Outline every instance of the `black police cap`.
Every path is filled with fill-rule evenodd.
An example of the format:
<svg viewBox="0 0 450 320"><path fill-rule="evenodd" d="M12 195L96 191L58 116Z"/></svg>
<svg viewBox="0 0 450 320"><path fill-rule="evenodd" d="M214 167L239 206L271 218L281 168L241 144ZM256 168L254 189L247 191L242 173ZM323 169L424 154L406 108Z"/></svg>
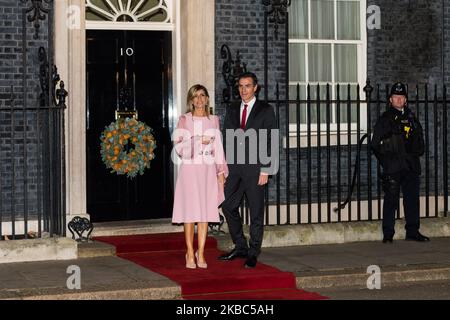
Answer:
<svg viewBox="0 0 450 320"><path fill-rule="evenodd" d="M397 82L392 86L390 94L391 96L394 95L402 95L406 97L407 96L407 92L406 87L403 83L399 82Z"/></svg>

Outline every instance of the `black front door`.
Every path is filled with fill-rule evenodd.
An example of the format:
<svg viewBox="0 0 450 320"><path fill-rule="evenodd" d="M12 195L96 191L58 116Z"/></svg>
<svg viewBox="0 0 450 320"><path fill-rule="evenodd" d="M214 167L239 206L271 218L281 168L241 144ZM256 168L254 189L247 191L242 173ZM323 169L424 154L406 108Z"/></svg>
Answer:
<svg viewBox="0 0 450 320"><path fill-rule="evenodd" d="M173 196L171 183L172 179L170 155L171 143L168 127L168 83L170 66L171 42L170 32L118 31L88 30L87 35L87 146L87 198L88 212L94 222L105 221L151 219L167 217L171 216ZM154 151L156 157L152 160L150 169L146 169L144 175L131 179L110 172L102 161L100 154L100 136L105 127L115 120L115 110L134 110L138 111L138 120L144 122L153 129L157 147Z"/></svg>

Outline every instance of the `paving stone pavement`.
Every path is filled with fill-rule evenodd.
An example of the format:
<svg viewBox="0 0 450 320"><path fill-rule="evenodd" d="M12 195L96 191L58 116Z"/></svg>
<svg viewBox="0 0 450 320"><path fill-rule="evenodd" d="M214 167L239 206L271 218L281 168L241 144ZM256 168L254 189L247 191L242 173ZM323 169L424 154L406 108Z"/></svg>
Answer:
<svg viewBox="0 0 450 320"><path fill-rule="evenodd" d="M111 256L109 257L100 257L62 261L54 261L0 264L0 298L4 299L11 298L21 299L25 298L72 299L102 299L110 297L116 299L176 299L180 297L180 287L172 281L162 276L121 258ZM69 289L67 285L68 279L71 284L77 283L68 278L76 274L67 268L73 266L79 267L81 289Z"/></svg>
<svg viewBox="0 0 450 320"><path fill-rule="evenodd" d="M363 288L367 287L367 279L371 274L367 272L367 268L374 265L380 268L383 285L398 285L406 282L410 285L424 281L441 281L446 284L450 277L450 238L434 238L428 243L422 243L398 240L391 244L384 244L380 242L361 242L341 244L268 248L263 248L258 261L274 266L284 271L293 272L297 278L297 287L317 291L335 287ZM126 260L113 256L83 258L75 260L0 264L0 299L181 299L181 289L175 282ZM79 266L81 273L81 290L71 290L67 288L67 280L74 273L67 273L68 266Z"/></svg>

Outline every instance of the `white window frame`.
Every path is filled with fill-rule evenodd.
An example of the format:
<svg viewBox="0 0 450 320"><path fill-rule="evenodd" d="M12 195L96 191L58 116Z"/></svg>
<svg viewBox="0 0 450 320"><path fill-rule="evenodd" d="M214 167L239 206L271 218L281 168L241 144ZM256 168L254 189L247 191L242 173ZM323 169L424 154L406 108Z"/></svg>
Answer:
<svg viewBox="0 0 450 320"><path fill-rule="evenodd" d="M366 82L367 62L367 35L366 20L367 0L327 0L334 2L334 29L335 35L334 40L326 39L311 39L311 0L308 0L308 39L295 39L289 38L289 44L299 43L300 44L305 44L305 57L306 61L305 66L305 71L306 81L302 82L294 81L289 81L289 86L304 85L326 85L326 82L308 82L309 75L308 52L308 44L331 44L331 57L332 79L335 80L335 64L334 45L339 44L353 44L357 45L357 53L358 83L350 83L352 85L360 85L360 99L364 101L365 97L364 87ZM360 2L360 40L335 40L337 37L337 1L351 1ZM361 135L367 132L367 105L364 103L360 103L360 131ZM334 108L331 117L330 134L336 136L337 134L336 113ZM346 140L348 136L348 122L342 123L340 125L341 140ZM297 136L297 124L289 123L290 138ZM326 123L320 123L321 137L321 141L327 138L322 136L326 135L327 126ZM300 135L306 137L307 133L307 124L300 124ZM331 100L335 99L336 93L334 87L338 82L329 82L332 95ZM317 136L317 123L310 123L311 135ZM357 123L355 122L350 125L351 134L356 136ZM289 144L295 148L297 144L295 139ZM336 144L335 137L332 137L332 144ZM317 141L312 141L313 146L317 144ZM295 97L290 97L290 100L295 100ZM352 138L352 143L357 140ZM347 83L339 83L345 85L349 84ZM313 102L315 97L311 97ZM301 143L302 148L304 143Z"/></svg>

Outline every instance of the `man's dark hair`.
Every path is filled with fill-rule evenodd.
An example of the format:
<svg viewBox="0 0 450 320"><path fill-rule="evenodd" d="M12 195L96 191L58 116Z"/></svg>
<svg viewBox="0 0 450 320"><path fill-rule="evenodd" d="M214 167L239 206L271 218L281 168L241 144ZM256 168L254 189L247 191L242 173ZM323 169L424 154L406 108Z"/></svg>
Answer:
<svg viewBox="0 0 450 320"><path fill-rule="evenodd" d="M241 74L240 74L238 78L238 83L241 79L246 78L252 78L254 86L258 84L258 80L256 75L254 73L250 72L246 72Z"/></svg>

